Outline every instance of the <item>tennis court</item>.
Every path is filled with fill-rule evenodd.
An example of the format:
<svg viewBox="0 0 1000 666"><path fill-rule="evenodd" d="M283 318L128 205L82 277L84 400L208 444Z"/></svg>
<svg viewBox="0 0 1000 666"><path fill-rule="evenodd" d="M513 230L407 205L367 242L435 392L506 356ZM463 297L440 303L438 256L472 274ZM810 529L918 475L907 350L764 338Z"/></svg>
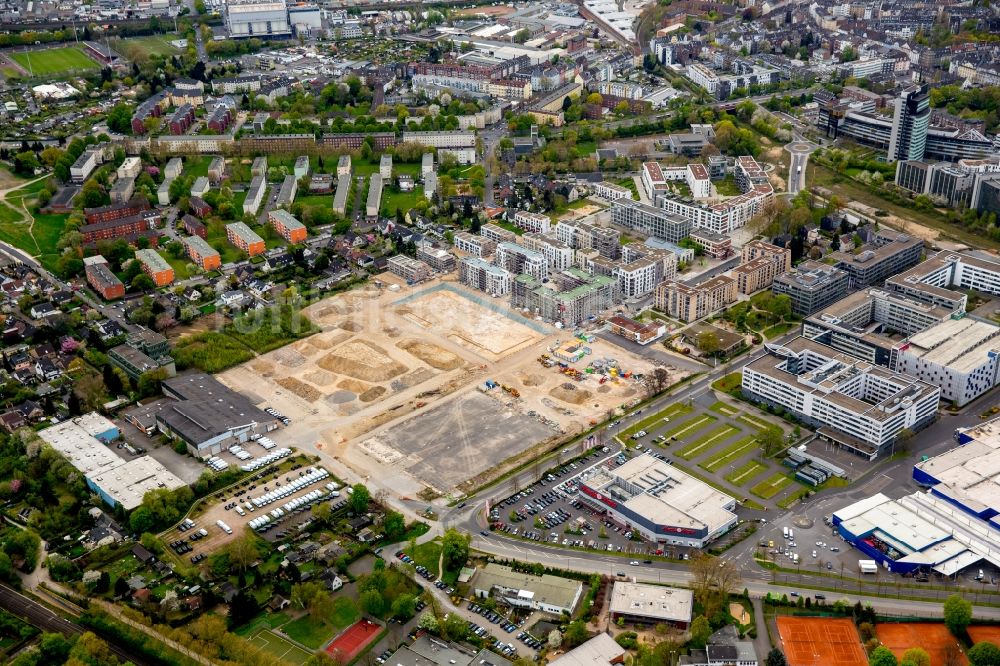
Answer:
<svg viewBox="0 0 1000 666"><path fill-rule="evenodd" d="M943 666L947 662L964 665L969 662L962 652L957 640L943 623L878 623L876 627L876 634L879 640L899 658L911 647L921 647L930 655L930 666ZM954 659L945 660L949 647L954 654Z"/></svg>
<svg viewBox="0 0 1000 666"><path fill-rule="evenodd" d="M994 625L985 625L983 626L968 626L967 631L974 644L983 641L988 641L1000 646L1000 626Z"/></svg>
<svg viewBox="0 0 1000 666"><path fill-rule="evenodd" d="M776 620L784 651L789 666L867 666L868 661L855 626L852 620L844 618L819 618L779 616Z"/></svg>
<svg viewBox="0 0 1000 666"><path fill-rule="evenodd" d="M264 650L293 665L300 665L305 663L311 655L309 652L297 646L287 639L280 636L268 629L263 629L250 638L249 642L260 650Z"/></svg>
<svg viewBox="0 0 1000 666"><path fill-rule="evenodd" d="M341 664L347 664L354 660L370 643L376 640L382 630L382 626L363 618L349 627L337 637L327 646L326 651Z"/></svg>

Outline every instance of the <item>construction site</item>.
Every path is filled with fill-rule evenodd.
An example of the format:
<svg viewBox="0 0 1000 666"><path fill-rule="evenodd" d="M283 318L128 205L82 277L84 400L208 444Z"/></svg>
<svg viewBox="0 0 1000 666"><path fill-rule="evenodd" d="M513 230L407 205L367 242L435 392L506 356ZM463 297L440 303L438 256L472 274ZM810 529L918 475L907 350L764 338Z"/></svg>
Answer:
<svg viewBox="0 0 1000 666"><path fill-rule="evenodd" d="M249 361L220 375L222 382L250 396L262 396L261 386L270 386L275 402L292 421L284 443L334 457L361 474L391 475L403 492L443 494L477 484L534 455L536 451L634 405L646 395L643 377L653 369L653 362L588 333L556 329L512 311L505 304L445 279L410 287L391 275L381 275L369 285L318 302L303 311L322 332ZM672 384L688 373L667 366Z"/></svg>

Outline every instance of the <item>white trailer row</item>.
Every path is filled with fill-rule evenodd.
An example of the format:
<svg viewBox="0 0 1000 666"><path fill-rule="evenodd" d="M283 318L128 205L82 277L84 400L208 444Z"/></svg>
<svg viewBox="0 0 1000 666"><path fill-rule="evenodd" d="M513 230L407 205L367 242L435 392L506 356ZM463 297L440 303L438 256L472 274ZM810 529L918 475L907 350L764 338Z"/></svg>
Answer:
<svg viewBox="0 0 1000 666"><path fill-rule="evenodd" d="M289 456L293 451L288 448L280 448L260 458L255 459L241 465L240 469L245 472L252 472L273 462Z"/></svg>
<svg viewBox="0 0 1000 666"><path fill-rule="evenodd" d="M206 460L206 464L212 469L217 472L221 472L228 468L229 465L226 461L214 456Z"/></svg>
<svg viewBox="0 0 1000 666"><path fill-rule="evenodd" d="M259 497L249 499L256 507L262 507L289 496L308 486L318 482L329 477L329 472L321 468L310 468L306 473L299 477L294 479L286 484Z"/></svg>

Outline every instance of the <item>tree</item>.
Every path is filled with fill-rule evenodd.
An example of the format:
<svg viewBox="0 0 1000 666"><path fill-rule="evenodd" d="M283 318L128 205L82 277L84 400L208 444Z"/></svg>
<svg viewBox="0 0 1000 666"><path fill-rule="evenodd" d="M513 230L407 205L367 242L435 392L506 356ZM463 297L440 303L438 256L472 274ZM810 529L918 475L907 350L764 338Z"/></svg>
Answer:
<svg viewBox="0 0 1000 666"><path fill-rule="evenodd" d="M415 615L416 599L414 595L410 594L401 594L393 600L391 608L393 617L404 620L408 620Z"/></svg>
<svg viewBox="0 0 1000 666"><path fill-rule="evenodd" d="M33 175L35 170L41 167L37 154L29 151L16 154L14 158L14 169L16 173L28 176Z"/></svg>
<svg viewBox="0 0 1000 666"><path fill-rule="evenodd" d="M777 648L772 648L768 654L766 659L765 666L787 666L787 662L783 653Z"/></svg>
<svg viewBox="0 0 1000 666"><path fill-rule="evenodd" d="M700 332L697 338L697 345L700 351L710 356L715 355L720 349L720 342L718 336L713 332L709 330Z"/></svg>
<svg viewBox="0 0 1000 666"><path fill-rule="evenodd" d="M94 634L88 631L81 634L70 651L66 664L85 664L89 666L116 666L120 663L106 642Z"/></svg>
<svg viewBox="0 0 1000 666"><path fill-rule="evenodd" d="M870 652L869 661L869 666L897 666L898 662L894 654L887 647L880 645Z"/></svg>
<svg viewBox="0 0 1000 666"><path fill-rule="evenodd" d="M901 661L903 664L908 663L912 666L930 666L930 656L922 647L914 647L906 650L903 654ZM1000 666L999 662L994 666Z"/></svg>
<svg viewBox="0 0 1000 666"><path fill-rule="evenodd" d="M547 636L547 640L548 646L552 649L558 648L562 644L563 638L561 634L558 629L552 629Z"/></svg>
<svg viewBox="0 0 1000 666"><path fill-rule="evenodd" d="M957 594L953 594L948 597L944 603L943 608L944 621L949 630L957 637L963 635L972 618L972 604Z"/></svg>
<svg viewBox="0 0 1000 666"><path fill-rule="evenodd" d="M689 644L693 649L703 649L712 633L711 627L707 618L703 615L700 615L693 620L690 629L691 638Z"/></svg>
<svg viewBox="0 0 1000 666"><path fill-rule="evenodd" d="M151 277L145 273L141 273L132 278L130 285L133 290L146 291L152 290L156 287L155 283Z"/></svg>
<svg viewBox="0 0 1000 666"><path fill-rule="evenodd" d="M361 593L359 597L359 603L362 610L370 615L378 617L384 613L385 609L385 602L380 592L374 589L369 589Z"/></svg>
<svg viewBox="0 0 1000 666"><path fill-rule="evenodd" d="M114 596L117 598L122 598L129 593L130 589L126 579L124 577L120 577L116 579L114 587Z"/></svg>
<svg viewBox="0 0 1000 666"><path fill-rule="evenodd" d="M229 608L228 619L230 627L237 627L243 625L257 615L260 609L255 597L243 590L239 590L229 603Z"/></svg>
<svg viewBox="0 0 1000 666"><path fill-rule="evenodd" d="M777 453L784 445L784 438L781 430L776 427L768 427L761 431L757 436L757 442L763 455L769 457Z"/></svg>
<svg viewBox="0 0 1000 666"><path fill-rule="evenodd" d="M349 503L349 507L353 512L358 514L366 511L370 500L370 492L364 484L359 483L352 486L351 497Z"/></svg>
<svg viewBox="0 0 1000 666"><path fill-rule="evenodd" d="M467 637L469 630L467 623L464 618L457 613L450 613L440 625L440 630L444 637L454 641L461 641Z"/></svg>
<svg viewBox="0 0 1000 666"><path fill-rule="evenodd" d="M257 539L251 532L247 532L232 541L226 546L225 551L229 558L230 563L237 572L244 572L254 562L258 559L259 555L257 547Z"/></svg>
<svg viewBox="0 0 1000 666"><path fill-rule="evenodd" d="M971 666L1000 666L1000 647L993 643L988 641L981 641L972 646L968 651L967 654ZM918 666L925 666L921 664Z"/></svg>
<svg viewBox="0 0 1000 666"><path fill-rule="evenodd" d="M471 539L471 535L460 532L454 528L450 528L445 533L442 539L442 553L445 569L453 571L463 567L468 558Z"/></svg>
<svg viewBox="0 0 1000 666"><path fill-rule="evenodd" d="M567 627L564 636L564 642L570 647L575 647L587 641L590 637L584 622L578 619L570 623Z"/></svg>
<svg viewBox="0 0 1000 666"><path fill-rule="evenodd" d="M387 511L383 524L383 528L386 538L395 539L403 535L406 530L405 520L402 514L394 511Z"/></svg>

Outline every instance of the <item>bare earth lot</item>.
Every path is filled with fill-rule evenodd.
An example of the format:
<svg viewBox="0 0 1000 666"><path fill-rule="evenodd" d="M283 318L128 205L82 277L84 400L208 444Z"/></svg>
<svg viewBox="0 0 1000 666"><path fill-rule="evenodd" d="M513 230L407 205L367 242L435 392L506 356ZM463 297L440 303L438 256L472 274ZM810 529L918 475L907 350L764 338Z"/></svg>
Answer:
<svg viewBox="0 0 1000 666"><path fill-rule="evenodd" d="M587 429L589 422L603 420L611 410L640 400L643 389L635 379L615 379L600 385L596 373L577 381L539 363L539 357L572 334L520 316L499 299L492 299L447 279L406 287L394 276L382 275L371 285L312 304L305 312L322 332L220 374L220 381L293 419L278 441L337 459L360 475L390 479L399 492L416 494L428 488L440 493L504 472L518 455L528 456L533 448L558 436ZM647 373L654 364L612 343L599 339L587 344L593 352L572 366L582 371L593 359L614 358L624 372ZM477 390L488 377L519 393L519 398L499 388L485 394ZM672 382L687 374L672 369Z"/></svg>

